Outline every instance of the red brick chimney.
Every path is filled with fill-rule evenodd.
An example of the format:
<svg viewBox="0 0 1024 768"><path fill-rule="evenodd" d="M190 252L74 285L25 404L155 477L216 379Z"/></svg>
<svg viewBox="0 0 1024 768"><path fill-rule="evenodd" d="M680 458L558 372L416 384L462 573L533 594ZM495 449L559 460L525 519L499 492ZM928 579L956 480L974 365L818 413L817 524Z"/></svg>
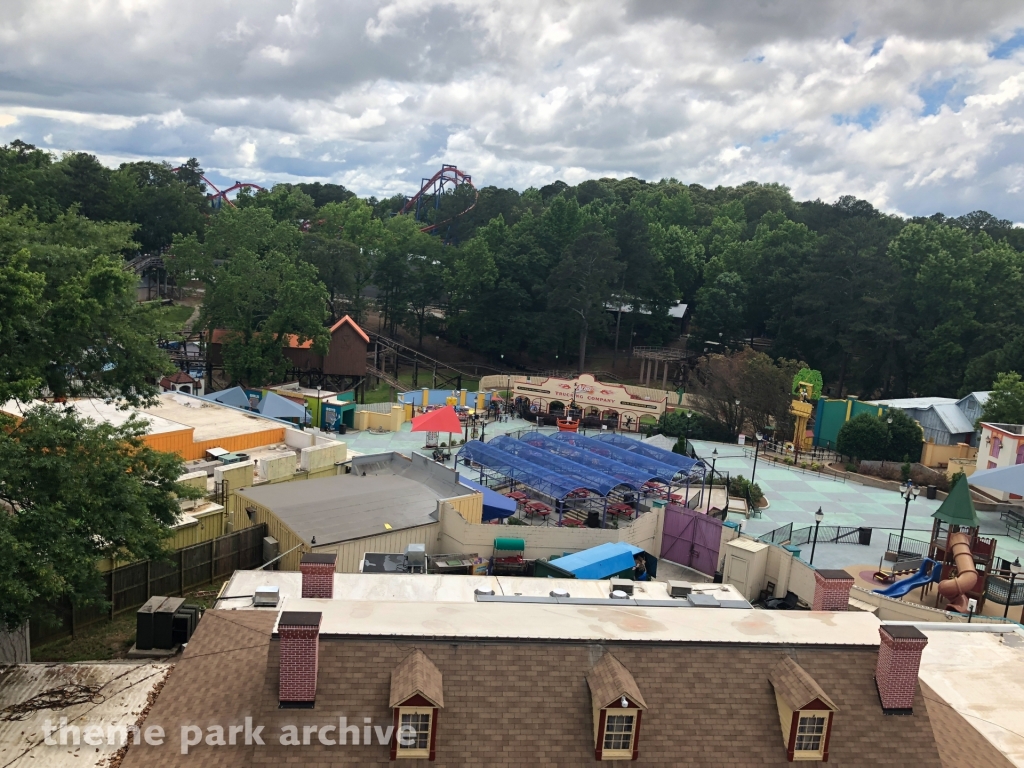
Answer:
<svg viewBox="0 0 1024 768"><path fill-rule="evenodd" d="M887 714L912 714L920 664L923 651L928 641L926 636L914 626L883 625L879 628L881 640L875 675L875 679L883 710Z"/></svg>
<svg viewBox="0 0 1024 768"><path fill-rule="evenodd" d="M282 705L296 707L311 706L315 699L316 693L318 662L318 637L322 616L320 612L285 612L281 613L278 625L280 660L279 685L279 700Z"/></svg>
<svg viewBox="0 0 1024 768"><path fill-rule="evenodd" d="M832 570L824 569L815 571L815 587L812 610L817 611L844 611L848 610L850 591L855 579L846 570Z"/></svg>
<svg viewBox="0 0 1024 768"><path fill-rule="evenodd" d="M301 556L300 569L302 576L302 598L333 598L334 575L336 566L337 555L332 553L306 553Z"/></svg>

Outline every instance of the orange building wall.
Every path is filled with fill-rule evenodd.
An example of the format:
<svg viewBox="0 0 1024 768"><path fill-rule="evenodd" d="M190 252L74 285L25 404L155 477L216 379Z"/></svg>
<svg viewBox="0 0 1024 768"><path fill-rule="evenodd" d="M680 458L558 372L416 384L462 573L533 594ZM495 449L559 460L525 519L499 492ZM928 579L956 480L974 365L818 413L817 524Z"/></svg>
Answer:
<svg viewBox="0 0 1024 768"><path fill-rule="evenodd" d="M144 436L146 444L155 450L179 454L185 461L203 458L208 449L219 447L231 452L238 452L284 441L284 426L260 431L199 442L193 442L193 428Z"/></svg>

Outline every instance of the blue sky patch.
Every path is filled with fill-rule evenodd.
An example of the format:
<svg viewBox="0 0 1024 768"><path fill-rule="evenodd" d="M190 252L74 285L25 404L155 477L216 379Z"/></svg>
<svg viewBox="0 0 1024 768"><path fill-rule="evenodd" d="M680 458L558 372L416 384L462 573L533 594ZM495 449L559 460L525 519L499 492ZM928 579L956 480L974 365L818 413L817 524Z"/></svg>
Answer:
<svg viewBox="0 0 1024 768"><path fill-rule="evenodd" d="M918 94L925 103L921 115L928 116L937 114L942 106L946 105L957 112L964 104L963 97L956 98L952 93L957 81L951 78L938 81L919 90Z"/></svg>
<svg viewBox="0 0 1024 768"><path fill-rule="evenodd" d="M848 45L853 41L856 36L856 29L841 39Z"/></svg>
<svg viewBox="0 0 1024 768"><path fill-rule="evenodd" d="M1017 30L1013 36L1000 43L990 52L989 57L996 59L1006 59L1011 57L1015 51L1024 46L1024 30Z"/></svg>
<svg viewBox="0 0 1024 768"><path fill-rule="evenodd" d="M759 141L763 143L775 143L788 131L781 129L768 134L764 135L760 137Z"/></svg>
<svg viewBox="0 0 1024 768"><path fill-rule="evenodd" d="M880 107L877 105L872 105L862 109L858 112L854 114L833 114L833 122L837 125L857 124L869 131L872 127L880 119Z"/></svg>
<svg viewBox="0 0 1024 768"><path fill-rule="evenodd" d="M886 41L886 38L881 38L875 42L872 48L870 55L872 57L878 54L882 49Z"/></svg>

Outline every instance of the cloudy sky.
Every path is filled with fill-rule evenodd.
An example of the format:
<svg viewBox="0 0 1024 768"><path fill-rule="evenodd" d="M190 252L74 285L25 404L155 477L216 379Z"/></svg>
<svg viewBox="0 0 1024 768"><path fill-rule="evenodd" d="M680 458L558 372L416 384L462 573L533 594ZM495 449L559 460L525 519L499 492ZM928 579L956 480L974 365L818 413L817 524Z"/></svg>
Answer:
<svg viewBox="0 0 1024 768"><path fill-rule="evenodd" d="M411 192L443 162L456 164L480 185L525 187L601 176L673 177L710 186L755 180L784 182L800 199L856 194L891 212L958 215L978 208L1024 222L1024 9L1021 0L859 0L664 0L560 2L550 0L4 0L0 24L0 143L19 138L56 151L86 150L113 164L127 159L199 159L215 181L335 181L367 196Z"/></svg>

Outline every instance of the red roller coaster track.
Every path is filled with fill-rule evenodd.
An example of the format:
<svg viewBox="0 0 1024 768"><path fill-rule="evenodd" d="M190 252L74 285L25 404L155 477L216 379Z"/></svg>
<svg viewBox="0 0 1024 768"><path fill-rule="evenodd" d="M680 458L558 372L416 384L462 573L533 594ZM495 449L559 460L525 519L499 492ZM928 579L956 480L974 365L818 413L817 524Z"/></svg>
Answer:
<svg viewBox="0 0 1024 768"><path fill-rule="evenodd" d="M436 231L443 225L471 211L475 206L479 198L479 192L473 184L471 176L461 171L455 165L442 165L441 170L428 179L424 177L421 188L416 194L408 199L401 212L403 214L408 212L414 207L417 220L419 220L425 197L430 195L434 196L434 208L438 210L442 194L449 185L453 189L461 185L468 185L475 193L473 203L464 210L444 220L422 228L421 231L430 233Z"/></svg>
<svg viewBox="0 0 1024 768"><path fill-rule="evenodd" d="M221 190L202 174L201 179L210 189L214 190L215 194L206 196L216 208L220 201L226 202L230 207L235 207L233 202L226 196L230 193L245 188L253 189L257 191L261 191L265 188L253 183L236 182L231 187ZM172 169L172 172L177 172L181 167Z"/></svg>

